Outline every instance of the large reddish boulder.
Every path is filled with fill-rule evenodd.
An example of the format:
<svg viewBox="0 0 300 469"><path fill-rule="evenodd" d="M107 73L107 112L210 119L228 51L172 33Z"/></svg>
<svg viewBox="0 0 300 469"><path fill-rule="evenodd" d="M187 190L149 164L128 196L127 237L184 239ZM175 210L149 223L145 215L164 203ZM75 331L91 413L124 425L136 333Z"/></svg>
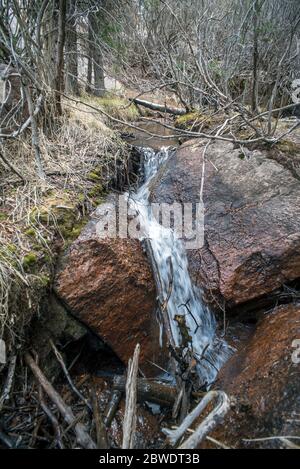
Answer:
<svg viewBox="0 0 300 469"><path fill-rule="evenodd" d="M223 424L218 427L212 436L226 444L232 447L269 447L286 446L286 442L276 439L268 439L269 437L289 435L294 436L299 436L300 394L300 307L299 303L278 307L264 316L258 323L255 331L250 339L225 365L221 371L216 386L227 392L232 397L233 405ZM255 441L245 441L259 438L263 440ZM293 443L300 443L295 440L289 439Z"/></svg>
<svg viewBox="0 0 300 469"><path fill-rule="evenodd" d="M270 293L285 283L300 277L300 183L295 174L277 161L270 159L270 151L262 150L247 151L247 156L238 148L229 142L218 141L210 144L206 150L206 158L203 195L205 211L205 232L203 248L188 250L189 266L193 279L203 290L207 301L215 305L230 308ZM187 202L199 202L202 174L204 149L207 142L193 140L182 145L156 177L151 186L151 201L160 203Z"/></svg>
<svg viewBox="0 0 300 469"><path fill-rule="evenodd" d="M61 270L57 273L55 288L58 295L72 313L101 337L126 364L132 355L136 344L140 343L141 348L140 363L143 370L148 374L159 370L150 365L150 361L158 363L162 352L159 345L159 329L156 317L156 291L152 273L145 254L138 240L111 238L98 238L96 231L96 225L98 220L96 211L94 218L90 221L79 237L70 248L63 260Z"/></svg>

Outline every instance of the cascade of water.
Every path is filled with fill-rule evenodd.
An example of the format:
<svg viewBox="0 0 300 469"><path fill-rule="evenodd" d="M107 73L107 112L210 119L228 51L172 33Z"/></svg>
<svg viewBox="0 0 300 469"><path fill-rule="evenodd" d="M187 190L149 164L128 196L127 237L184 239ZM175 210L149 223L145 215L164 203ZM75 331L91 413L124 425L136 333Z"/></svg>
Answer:
<svg viewBox="0 0 300 469"><path fill-rule="evenodd" d="M172 229L162 226L154 215L149 202L149 186L161 165L172 155L173 151L163 148L158 152L148 148L143 148L144 168L145 182L135 194L131 194L129 201L130 211L137 213L142 238L146 238L150 244L155 267L159 275L159 296L166 301L165 313L168 317L168 323L174 347L182 347L183 353L188 353L196 359L198 373L202 383L213 383L219 369L230 354L230 349L224 341L216 337L216 324L213 314L203 303L201 299L201 293L192 282L188 270L188 261L182 240L177 238Z"/></svg>

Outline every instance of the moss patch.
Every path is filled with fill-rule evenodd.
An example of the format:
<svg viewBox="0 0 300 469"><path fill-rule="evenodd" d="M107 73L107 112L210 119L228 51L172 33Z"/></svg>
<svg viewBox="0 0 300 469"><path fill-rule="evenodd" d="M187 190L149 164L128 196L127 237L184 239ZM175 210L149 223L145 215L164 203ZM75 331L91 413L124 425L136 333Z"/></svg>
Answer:
<svg viewBox="0 0 300 469"><path fill-rule="evenodd" d="M37 253L31 252L27 254L23 257L22 263L25 270L29 269L34 266L37 263L38 259L38 258L36 254Z"/></svg>
<svg viewBox="0 0 300 469"><path fill-rule="evenodd" d="M133 121L139 118L139 112L137 107L126 99L107 93L105 97L97 97L89 95L85 95L84 99L87 103L92 105L96 107L100 107L106 113L115 118L127 121Z"/></svg>

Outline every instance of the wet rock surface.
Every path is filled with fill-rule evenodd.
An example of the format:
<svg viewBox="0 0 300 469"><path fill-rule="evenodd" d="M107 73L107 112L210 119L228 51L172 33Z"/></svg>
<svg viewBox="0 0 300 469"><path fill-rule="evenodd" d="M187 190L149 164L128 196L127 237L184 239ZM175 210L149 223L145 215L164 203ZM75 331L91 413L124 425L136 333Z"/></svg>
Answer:
<svg viewBox="0 0 300 469"><path fill-rule="evenodd" d="M265 150L247 151L247 155L228 142L214 142L209 145L206 151L206 157L203 195L205 210L205 239L203 248L188 251L190 270L194 280L204 291L205 299L214 306L231 308L254 299L268 294L287 282L300 277L300 182L289 169L270 158L270 154ZM203 154L206 142L193 140L185 143L159 172L151 188L151 201L168 203L177 202L199 202L203 165Z"/></svg>
<svg viewBox="0 0 300 469"><path fill-rule="evenodd" d="M62 266L57 274L55 286L56 292L72 314L98 334L105 343L109 345L125 364L132 355L136 344L141 343L141 355L140 360L141 368L148 374L158 370L150 364L150 360L158 364L161 352L159 345L159 327L155 317L156 305L156 291L150 267L146 256L139 241L135 240L115 238L99 238L96 232L96 227L100 214L96 211L93 218L70 248L62 262Z"/></svg>
<svg viewBox="0 0 300 469"><path fill-rule="evenodd" d="M225 420L211 436L232 447L274 447L285 446L283 442L277 439L253 442L245 440L286 435L294 436L299 435L300 395L300 363L296 363L297 355L294 341L300 339L300 303L278 307L266 314L258 323L252 336L248 341L227 363L221 371L217 382L215 386L227 392L232 399L233 405Z"/></svg>

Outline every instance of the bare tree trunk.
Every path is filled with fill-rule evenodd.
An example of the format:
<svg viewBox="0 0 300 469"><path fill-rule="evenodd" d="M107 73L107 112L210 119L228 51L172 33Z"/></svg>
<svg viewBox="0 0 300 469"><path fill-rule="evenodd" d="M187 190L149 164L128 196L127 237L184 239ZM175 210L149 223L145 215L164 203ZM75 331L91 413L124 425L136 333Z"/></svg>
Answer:
<svg viewBox="0 0 300 469"><path fill-rule="evenodd" d="M91 24L91 16L89 16L88 23L88 41L87 54L88 58L87 71L87 75L86 92L91 93L92 89L92 73L93 65L92 67L93 62L92 61L93 51L93 47L92 43L93 39L93 34Z"/></svg>
<svg viewBox="0 0 300 469"><path fill-rule="evenodd" d="M24 89L27 101L29 114L30 115L31 125L32 145L34 149L35 154L35 158L38 176L42 179L46 179L46 177L42 164L40 150L39 141L39 137L38 128L35 115L34 114L32 99L29 87L29 85L25 85Z"/></svg>
<svg viewBox="0 0 300 469"><path fill-rule="evenodd" d="M79 95L78 78L78 70L77 37L76 22L74 18L75 6L71 0L68 13L65 48L66 50L66 65L65 88L67 93L75 95Z"/></svg>
<svg viewBox="0 0 300 469"><path fill-rule="evenodd" d="M100 97L105 94L104 74L103 65L103 58L101 48L95 41L98 37L99 29L97 19L94 15L91 18L91 24L93 32L93 58L94 80L94 94Z"/></svg>
<svg viewBox="0 0 300 469"><path fill-rule="evenodd" d="M61 93L63 89L63 66L65 38L65 33L66 11L66 0L59 0L59 8L58 31L58 38L57 49L56 62L55 85L55 102L57 114L60 115L62 114L61 99Z"/></svg>
<svg viewBox="0 0 300 469"><path fill-rule="evenodd" d="M259 61L258 42L258 0L256 0L253 6L254 11L253 16L253 73L252 86L251 107L253 112L258 112L258 63Z"/></svg>

